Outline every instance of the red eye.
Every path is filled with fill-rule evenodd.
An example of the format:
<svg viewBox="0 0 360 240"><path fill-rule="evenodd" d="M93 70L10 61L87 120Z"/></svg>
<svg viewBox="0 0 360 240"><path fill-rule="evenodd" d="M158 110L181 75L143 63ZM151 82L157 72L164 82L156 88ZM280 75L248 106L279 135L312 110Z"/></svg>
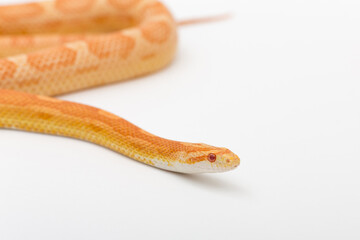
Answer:
<svg viewBox="0 0 360 240"><path fill-rule="evenodd" d="M216 155L212 153L210 153L207 158L208 158L208 161L211 162L215 162L216 160Z"/></svg>

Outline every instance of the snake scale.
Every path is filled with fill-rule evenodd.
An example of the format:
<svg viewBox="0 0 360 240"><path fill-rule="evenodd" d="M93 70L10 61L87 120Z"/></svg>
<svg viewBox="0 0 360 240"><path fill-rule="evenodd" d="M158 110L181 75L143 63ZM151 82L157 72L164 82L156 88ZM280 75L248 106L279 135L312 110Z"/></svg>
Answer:
<svg viewBox="0 0 360 240"><path fill-rule="evenodd" d="M236 168L240 162L239 157L227 149L199 143L189 143L170 140L153 135L132 124L124 119L103 110L81 104L58 99L53 96L141 76L163 68L174 58L177 45L177 24L168 9L161 3L155 0L56 0L51 2L41 2L4 6L0 7L0 127L71 137L96 143L151 166L171 171L186 173L223 172Z"/></svg>

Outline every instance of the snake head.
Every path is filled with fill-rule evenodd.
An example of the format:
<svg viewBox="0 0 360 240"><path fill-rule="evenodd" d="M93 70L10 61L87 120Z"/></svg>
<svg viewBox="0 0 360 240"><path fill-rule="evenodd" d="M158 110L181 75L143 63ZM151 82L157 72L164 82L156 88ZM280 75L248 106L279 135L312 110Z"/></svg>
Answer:
<svg viewBox="0 0 360 240"><path fill-rule="evenodd" d="M192 145L188 150L182 161L184 166L184 172L193 173L202 173L219 172L223 172L235 169L240 163L240 158L235 154L228 149L224 148L214 147L209 145L203 144L192 144ZM189 149L193 148L192 151Z"/></svg>

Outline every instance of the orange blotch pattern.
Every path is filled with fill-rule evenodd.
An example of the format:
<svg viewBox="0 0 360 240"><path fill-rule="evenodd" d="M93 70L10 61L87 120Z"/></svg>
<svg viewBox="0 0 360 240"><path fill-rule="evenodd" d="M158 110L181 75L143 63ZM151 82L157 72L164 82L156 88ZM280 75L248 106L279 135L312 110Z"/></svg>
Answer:
<svg viewBox="0 0 360 240"><path fill-rule="evenodd" d="M187 158L185 162L188 164L194 164L198 162L204 161L205 159L205 157L203 156L199 156L197 157L193 157L188 159Z"/></svg>
<svg viewBox="0 0 360 240"><path fill-rule="evenodd" d="M156 53L152 53L144 55L140 58L143 60L148 60L152 58L156 57Z"/></svg>
<svg viewBox="0 0 360 240"><path fill-rule="evenodd" d="M77 68L76 71L76 73L81 74L85 74L90 72L94 72L94 71L98 70L99 66L97 65L93 65L95 66L89 66L81 68Z"/></svg>
<svg viewBox="0 0 360 240"><path fill-rule="evenodd" d="M141 32L144 38L148 41L152 43L156 43L160 44L165 42L169 38L171 33L171 29L167 22L159 21L157 22L148 22L141 26Z"/></svg>
<svg viewBox="0 0 360 240"><path fill-rule="evenodd" d="M55 29L61 26L62 25L62 21L60 20L49 20L44 23L44 28Z"/></svg>
<svg viewBox="0 0 360 240"><path fill-rule="evenodd" d="M86 12L87 11L92 7L95 2L94 0L57 0L55 3L55 7L61 12L63 13L70 14L82 12Z"/></svg>
<svg viewBox="0 0 360 240"><path fill-rule="evenodd" d="M130 8L136 5L139 1L140 0L108 0L109 4L116 8L120 10L125 10Z"/></svg>
<svg viewBox="0 0 360 240"><path fill-rule="evenodd" d="M15 73L17 68L16 64L12 62L5 59L0 59L0 80L8 79L13 77Z"/></svg>
<svg viewBox="0 0 360 240"><path fill-rule="evenodd" d="M30 18L32 18L38 16L42 13L43 13L43 9L39 4L35 3L30 3L28 4L23 4L19 9L19 7L15 5L11 6L4 6L0 7L0 18L4 20L11 21L15 21L19 19Z"/></svg>
<svg viewBox="0 0 360 240"><path fill-rule="evenodd" d="M133 38L126 36L122 34L113 34L113 35L102 38L89 40L87 42L89 51L93 54L99 58L107 58L111 56L119 56L124 59L127 58L135 46L135 41Z"/></svg>
<svg viewBox="0 0 360 240"><path fill-rule="evenodd" d="M25 88L31 86L33 86L39 84L40 80L39 78L33 78L25 80L17 82L16 81L16 85L20 88Z"/></svg>
<svg viewBox="0 0 360 240"><path fill-rule="evenodd" d="M76 59L76 51L73 50L65 47L59 47L46 51L31 53L28 56L27 60L30 65L40 71L52 70L53 69L59 67L65 67L70 66L74 64Z"/></svg>

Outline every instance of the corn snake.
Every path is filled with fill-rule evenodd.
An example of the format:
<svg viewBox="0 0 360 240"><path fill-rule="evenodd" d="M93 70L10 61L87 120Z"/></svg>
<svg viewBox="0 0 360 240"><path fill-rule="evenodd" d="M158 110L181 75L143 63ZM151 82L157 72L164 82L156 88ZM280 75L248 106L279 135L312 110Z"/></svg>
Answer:
<svg viewBox="0 0 360 240"><path fill-rule="evenodd" d="M187 173L220 172L231 170L239 165L240 159L228 149L197 143L189 143L170 140L155 136L119 117L103 110L81 104L50 97L140 76L162 69L174 58L177 45L177 25L168 9L161 3L155 0L56 0L52 2L33 3L0 7L0 127L72 137L96 143L151 166L171 171Z"/></svg>

